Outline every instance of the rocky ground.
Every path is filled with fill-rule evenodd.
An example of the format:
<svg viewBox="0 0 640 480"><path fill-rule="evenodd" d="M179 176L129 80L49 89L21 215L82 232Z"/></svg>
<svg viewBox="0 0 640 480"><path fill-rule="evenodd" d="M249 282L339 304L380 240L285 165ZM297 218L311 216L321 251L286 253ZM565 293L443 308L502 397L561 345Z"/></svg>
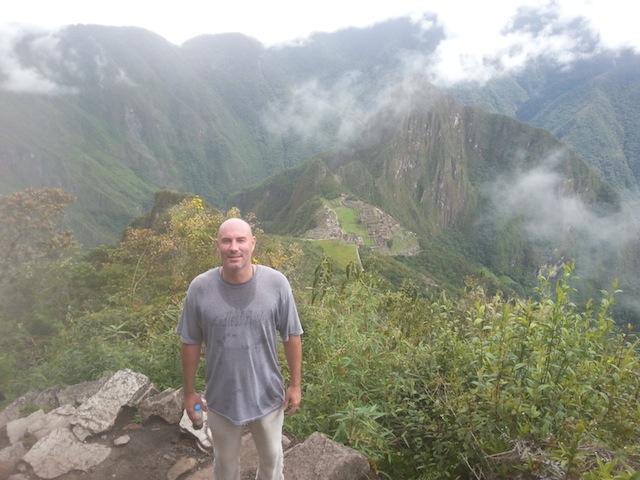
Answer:
<svg viewBox="0 0 640 480"><path fill-rule="evenodd" d="M74 480L78 478L90 478L94 480L132 479L166 479L169 471L182 457L195 458L203 467L211 464L211 455L201 452L197 447L194 439L181 433L178 425L171 425L159 418L153 418L141 424L135 423L132 411L124 412L119 416L118 421L114 429L97 440L102 443L111 446L117 438L128 435L131 440L125 445L113 449L109 457L87 474L71 474L63 480Z"/></svg>
<svg viewBox="0 0 640 480"><path fill-rule="evenodd" d="M135 418L135 409L129 408L123 410L112 430L87 442L97 443L114 448L107 459L87 472L74 471L58 477L54 480L181 480L186 479L211 480L212 455L201 450L193 436L181 432L178 425L171 425L156 416L142 423ZM3 465L0 461L0 480L30 480L38 477L27 467L19 477L11 476L9 465ZM241 480L254 480L256 471L243 468ZM113 447L117 439L128 435L130 441L119 447ZM188 461L197 464L186 473L178 467ZM289 447L297 443L289 433L285 436L291 441ZM0 438L0 450L4 445L6 438Z"/></svg>
<svg viewBox="0 0 640 480"><path fill-rule="evenodd" d="M170 389L159 393L144 374L125 369L103 379L66 387L58 386L41 391L30 391L0 411L0 480L78 480L82 479L105 480L213 480L211 441L205 430L194 430L182 408L182 389ZM327 435L317 432L300 441L285 431L283 442L285 449L285 474L288 478L314 480L375 479L369 463L364 455L330 439ZM242 438L240 453L241 480L255 479L257 456L251 436L248 432Z"/></svg>
<svg viewBox="0 0 640 480"><path fill-rule="evenodd" d="M62 480L90 479L94 480L135 479L166 479L168 473L181 457L194 458L204 467L211 463L211 456L200 451L197 447L194 438L181 434L178 425L171 425L159 418L153 418L143 423L136 423L134 416L134 409L126 409L121 414L112 431L87 441L113 447L115 439L128 435L130 439L128 444L113 448L108 458L88 472L71 472L57 478ZM22 472L23 479L37 478L29 469ZM0 480L4 480L10 478L0 469ZM0 438L0 449L3 442Z"/></svg>

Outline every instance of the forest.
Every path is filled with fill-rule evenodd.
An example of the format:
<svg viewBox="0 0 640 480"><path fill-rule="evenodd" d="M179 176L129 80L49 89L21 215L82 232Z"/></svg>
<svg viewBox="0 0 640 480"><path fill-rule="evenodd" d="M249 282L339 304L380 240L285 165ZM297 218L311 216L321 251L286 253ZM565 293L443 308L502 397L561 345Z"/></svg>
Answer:
<svg viewBox="0 0 640 480"><path fill-rule="evenodd" d="M456 297L443 291L421 289L412 281L392 284L377 272L374 256L363 256L362 266L351 263L343 270L319 248L308 242L263 233L254 215L233 208L225 212L212 208L197 195L175 196L175 205L157 214L152 224L131 223L117 244L82 250L64 223L65 213L74 198L64 191L51 188L18 192L0 197L0 386L7 404L27 390L97 379L125 367L146 374L159 389L181 387L180 346L175 331L187 285L193 277L217 264L214 241L219 223L232 216L249 220L258 239L254 262L281 270L291 282L305 332L303 339L303 399L300 410L285 422L285 429L302 438L318 430L366 455L382 479L633 479L640 464L640 386L638 340L633 328L618 325L609 313L622 292L615 283L599 297L577 305L575 264L564 264L558 273L541 271L534 295L522 299L497 292L487 293L477 278L466 278L464 291Z"/></svg>

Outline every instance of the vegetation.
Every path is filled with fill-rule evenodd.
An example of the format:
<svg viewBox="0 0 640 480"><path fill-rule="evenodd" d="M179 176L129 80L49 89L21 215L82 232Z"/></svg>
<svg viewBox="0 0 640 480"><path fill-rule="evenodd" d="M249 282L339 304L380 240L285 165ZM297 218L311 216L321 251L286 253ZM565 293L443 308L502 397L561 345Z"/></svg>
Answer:
<svg viewBox="0 0 640 480"><path fill-rule="evenodd" d="M283 238L267 236L257 227L256 261L283 271L292 281L304 327L304 405L285 427L301 437L318 430L366 454L382 478L406 479L465 478L473 479L536 478L631 479L640 463L640 385L638 343L632 330L618 328L609 313L619 291L615 289L580 308L572 302L574 271L568 264L555 282L542 275L535 297L510 299L499 293L488 296L478 282L470 280L456 299L443 292L423 292L413 282L394 288L376 273L370 251L365 257L365 271L350 264L343 271L329 258ZM162 221L144 228L128 228L118 246L97 248L80 257L71 248L51 262L42 262L41 256L19 257L13 283L3 286L0 316L0 370L1 386L9 400L28 388L95 379L125 367L147 374L159 388L180 387L179 343L174 332L189 279L215 264L212 241L218 226L226 217L241 215L237 209L224 214L210 208L199 197L187 197L161 215ZM40 239L59 235L41 220L58 211L62 197L49 196L51 211L34 209L26 219ZM5 208L0 219L3 232L11 217ZM303 256L317 265L312 274ZM3 204L17 199L4 197Z"/></svg>

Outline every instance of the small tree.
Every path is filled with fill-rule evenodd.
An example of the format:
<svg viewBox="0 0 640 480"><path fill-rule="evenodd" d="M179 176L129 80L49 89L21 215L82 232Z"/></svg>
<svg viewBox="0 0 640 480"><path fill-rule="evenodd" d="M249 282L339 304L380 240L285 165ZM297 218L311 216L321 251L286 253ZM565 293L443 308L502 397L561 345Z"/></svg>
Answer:
<svg viewBox="0 0 640 480"><path fill-rule="evenodd" d="M60 223L64 216L68 204L75 200L73 196L59 189L53 188L29 189L0 197L0 290L27 265L33 264L41 260L53 260L58 259L74 245L73 234L70 230L60 229Z"/></svg>
<svg viewBox="0 0 640 480"><path fill-rule="evenodd" d="M61 266L75 244L71 231L60 228L68 204L75 198L59 189L48 188L38 190L30 189L0 197L0 352L0 384L11 392L13 382L9 382L9 375L16 370L15 365L23 366L37 363L42 350L40 346L54 335L65 314L68 296L66 271Z"/></svg>

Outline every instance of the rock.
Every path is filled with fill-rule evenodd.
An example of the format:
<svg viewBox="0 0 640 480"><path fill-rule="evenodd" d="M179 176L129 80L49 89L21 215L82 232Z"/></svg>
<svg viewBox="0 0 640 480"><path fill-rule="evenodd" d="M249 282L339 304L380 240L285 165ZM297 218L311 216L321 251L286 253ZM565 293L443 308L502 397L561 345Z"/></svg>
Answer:
<svg viewBox="0 0 640 480"><path fill-rule="evenodd" d="M212 440L208 426L195 431L182 408L182 390L167 390L158 394L147 377L129 370L123 370L105 379L65 388L55 387L43 393L29 392L0 412L0 421L5 421L4 429L0 426L0 480L78 479L111 480L117 478L184 480L210 480L213 476ZM288 449L289 439L283 436L285 478L300 480L365 480L370 471L366 458L357 452L334 442L324 435L316 432L303 443ZM257 455L251 434L247 432L241 440L240 464L243 479L254 477L257 466ZM20 412L37 404L50 404L54 395L61 405L48 413L40 409L20 419ZM138 407L141 414L147 419L144 423L133 423L134 409L125 407ZM180 433L186 433L195 440L185 455L185 442L190 440ZM175 425L175 418L179 418L179 425Z"/></svg>
<svg viewBox="0 0 640 480"><path fill-rule="evenodd" d="M0 451L0 462L16 462L23 457L27 450L21 442L17 442L1 450ZM1 475L0 478L4 478Z"/></svg>
<svg viewBox="0 0 640 480"><path fill-rule="evenodd" d="M183 412L183 408L184 396L182 388L178 389L168 389L158 394L149 397L143 400L140 405L140 411L144 421L155 415L163 419L170 424L176 424L180 423Z"/></svg>
<svg viewBox="0 0 640 480"><path fill-rule="evenodd" d="M12 476L8 477L8 480L28 480L30 479L26 476L22 474L16 474L14 475L10 475ZM0 478L2 478L1 476Z"/></svg>
<svg viewBox="0 0 640 480"><path fill-rule="evenodd" d="M129 443L131 439L132 438L128 435L122 435L114 440L114 446L123 446Z"/></svg>
<svg viewBox="0 0 640 480"><path fill-rule="evenodd" d="M20 417L21 413L20 406L15 402L8 406L0 412L0 428L4 427L11 421L16 420Z"/></svg>
<svg viewBox="0 0 640 480"><path fill-rule="evenodd" d="M0 460L0 479L7 479L15 468L15 463L17 463L13 460L3 460L5 461Z"/></svg>
<svg viewBox="0 0 640 480"><path fill-rule="evenodd" d="M88 436L108 431L112 428L122 407L126 405L134 406L148 395L154 388L149 379L144 375L127 369L118 372L108 379L97 392L78 407L76 416L72 419L73 431L80 440L85 440Z"/></svg>
<svg viewBox="0 0 640 480"><path fill-rule="evenodd" d="M78 406L97 393L108 379L108 377L105 377L99 380L83 382L79 384L73 385L60 390L56 395L58 401L60 405L69 405Z"/></svg>
<svg viewBox="0 0 640 480"><path fill-rule="evenodd" d="M38 421L45 416L44 412L41 410L31 413L29 416L10 421L6 426L8 438L10 443L13 444L23 439L27 432L29 425Z"/></svg>
<svg viewBox="0 0 640 480"><path fill-rule="evenodd" d="M27 425L27 433L32 435L39 439L43 438L50 433L50 432L59 428L69 428L71 420L76 413L76 408L71 405L64 405L58 408L57 408L45 415L34 419Z"/></svg>
<svg viewBox="0 0 640 480"><path fill-rule="evenodd" d="M23 408L28 405L33 405L39 393L33 390L30 390L6 407L0 413L0 428L4 427L9 422L17 419L21 417Z"/></svg>
<svg viewBox="0 0 640 480"><path fill-rule="evenodd" d="M198 461L194 458L182 457L169 471L167 474L167 480L176 480L182 475L193 470L198 465Z"/></svg>
<svg viewBox="0 0 640 480"><path fill-rule="evenodd" d="M57 396L57 393L63 388L57 384L56 386L51 387L44 390L37 395L33 402L35 406L46 411L54 409L60 406Z"/></svg>
<svg viewBox="0 0 640 480"><path fill-rule="evenodd" d="M31 466L38 477L45 479L52 479L73 470L86 471L105 460L111 452L110 448L97 444L82 443L67 429L57 429L36 443L22 459Z"/></svg>
<svg viewBox="0 0 640 480"><path fill-rule="evenodd" d="M185 480L209 480L214 479L213 467L211 464L207 467L197 471L185 478Z"/></svg>
<svg viewBox="0 0 640 480"><path fill-rule="evenodd" d="M354 450L331 440L325 435L316 431L301 444L296 445L286 452L285 459L284 477L299 480L366 480L370 472L370 466L365 456Z"/></svg>

